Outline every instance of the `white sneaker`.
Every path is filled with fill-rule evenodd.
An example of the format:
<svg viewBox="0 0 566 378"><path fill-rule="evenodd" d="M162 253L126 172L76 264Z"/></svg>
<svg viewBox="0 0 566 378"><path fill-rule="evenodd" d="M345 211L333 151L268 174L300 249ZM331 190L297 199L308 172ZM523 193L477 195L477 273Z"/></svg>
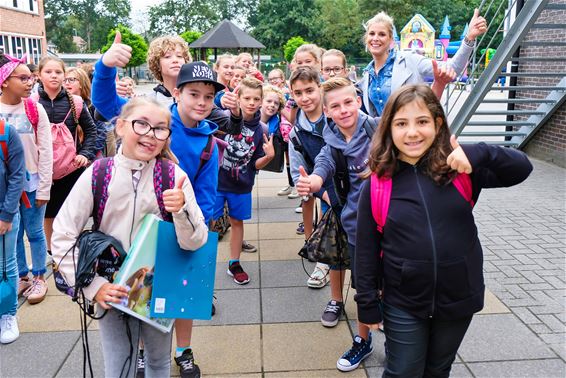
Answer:
<svg viewBox="0 0 566 378"><path fill-rule="evenodd" d="M302 206L298 206L300 207L295 208L295 213L297 213L301 214L303 211Z"/></svg>
<svg viewBox="0 0 566 378"><path fill-rule="evenodd" d="M299 195L296 189L297 188L292 188L292 191L287 195L288 199L294 199L299 198Z"/></svg>
<svg viewBox="0 0 566 378"><path fill-rule="evenodd" d="M10 315L3 315L0 319L0 343L5 344L11 343L15 341L19 336L19 330L17 322L16 316Z"/></svg>
<svg viewBox="0 0 566 378"><path fill-rule="evenodd" d="M319 289L325 287L329 281L328 270L329 272L329 266L321 263L317 263L312 274L311 274L309 279L307 281L307 287Z"/></svg>
<svg viewBox="0 0 566 378"><path fill-rule="evenodd" d="M291 186L287 186L278 191L277 195L280 196L290 195L292 193L293 189Z"/></svg>

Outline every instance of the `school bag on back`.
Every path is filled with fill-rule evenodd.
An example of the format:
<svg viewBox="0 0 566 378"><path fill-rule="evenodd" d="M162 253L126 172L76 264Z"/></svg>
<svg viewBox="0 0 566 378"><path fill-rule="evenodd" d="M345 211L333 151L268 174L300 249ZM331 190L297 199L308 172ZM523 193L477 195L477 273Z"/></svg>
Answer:
<svg viewBox="0 0 566 378"><path fill-rule="evenodd" d="M8 144L9 138L9 127L5 124L5 120L0 119L0 156L5 163L5 165L8 160L9 156ZM26 192L23 191L21 199L22 202L26 208L31 208L31 204L28 197Z"/></svg>
<svg viewBox="0 0 566 378"><path fill-rule="evenodd" d="M63 121L59 123L52 123L51 128L53 148L53 180L57 180L62 178L73 172L78 168L74 163L75 158L77 154L76 152L78 129L74 138L71 132L65 124L66 120L73 111L72 105ZM78 96L72 95L75 108L74 120L78 128L78 119L82 111L83 105L83 100ZM34 94L32 99L37 101L39 98L39 94Z"/></svg>

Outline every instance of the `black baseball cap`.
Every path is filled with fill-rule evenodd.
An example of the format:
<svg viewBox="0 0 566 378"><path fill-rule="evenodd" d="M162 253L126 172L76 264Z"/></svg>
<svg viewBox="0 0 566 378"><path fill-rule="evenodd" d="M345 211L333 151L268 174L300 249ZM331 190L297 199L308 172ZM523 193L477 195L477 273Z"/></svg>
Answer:
<svg viewBox="0 0 566 378"><path fill-rule="evenodd" d="M212 84L215 89L215 93L225 89L224 85L214 80L213 72L207 64L201 61L184 64L181 68L176 83L176 87L180 89L184 85L188 83L198 82L202 82Z"/></svg>

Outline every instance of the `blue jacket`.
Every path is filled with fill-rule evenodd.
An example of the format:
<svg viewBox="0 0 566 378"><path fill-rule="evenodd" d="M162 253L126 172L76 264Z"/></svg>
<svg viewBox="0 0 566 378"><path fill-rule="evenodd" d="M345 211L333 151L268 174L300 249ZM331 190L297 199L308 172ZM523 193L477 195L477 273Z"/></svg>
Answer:
<svg viewBox="0 0 566 378"><path fill-rule="evenodd" d="M15 128L9 125L5 125L8 136L8 140L7 144L8 150L8 160L4 164L0 164L0 177L4 178L0 180L0 221L8 222L12 222L14 216L19 210L19 205L21 196L24 189L25 177L26 172L24 150L19 136Z"/></svg>
<svg viewBox="0 0 566 378"><path fill-rule="evenodd" d="M315 166L313 173L326 180L333 177L336 171L336 164L333 159L330 146L342 151L346 158L350 183L350 189L341 214L341 219L344 230L347 234L349 243L355 245L356 235L356 221L357 207L362 181L359 174L365 170L367 166L369 149L371 141L362 125L368 116L364 113L360 111L356 130L351 140L347 143L337 126L333 121L329 120L327 127L323 129L323 134L326 144L317 156L315 162Z"/></svg>
<svg viewBox="0 0 566 378"><path fill-rule="evenodd" d="M171 138L171 149L179 161L179 165L187 174L195 193L196 200L202 212L207 223L212 219L216 194L218 183L218 147L215 146L209 159L200 168L201 155L207 144L210 135L217 131L218 128L216 124L207 120L203 120L194 128L185 127L179 114L177 104L173 104L170 109L172 116L171 127L172 131Z"/></svg>

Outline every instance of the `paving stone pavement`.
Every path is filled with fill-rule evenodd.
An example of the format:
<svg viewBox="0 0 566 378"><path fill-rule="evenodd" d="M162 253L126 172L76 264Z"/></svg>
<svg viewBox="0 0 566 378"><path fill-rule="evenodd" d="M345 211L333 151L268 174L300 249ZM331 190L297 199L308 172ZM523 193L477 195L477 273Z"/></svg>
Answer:
<svg viewBox="0 0 566 378"><path fill-rule="evenodd" d="M454 363L451 377L566 377L565 351L565 300L566 170L535 160L535 170L526 182L513 188L484 190L474 211L484 249L484 267L487 289L485 310L475 316ZM259 247L257 253L242 254L242 264L252 277L250 284L242 287L234 284L225 272L229 254L227 236L219 245L216 282L215 286L219 301L218 311L213 321L196 321L192 343L197 361L205 376L239 377L323 377L346 376L335 369L336 359L350 346L355 327L356 312L352 289L348 293L346 315L333 330L322 327L319 318L329 296L329 288L315 290L306 288L306 270L311 271L313 264L301 262L297 255L303 239L294 232L301 215L293 213L298 201L276 196L276 191L287 183L283 175L262 172L254 189L254 218L245 224L245 238ZM23 303L18 312L21 336L14 344L0 346L0 377L81 377L83 356L78 309L68 298L57 292L50 277L50 289L45 302L33 306ZM374 336L374 352L359 369L346 375L353 377L379 377L383 371L383 334ZM103 365L96 322L91 322L89 328L90 351L96 377L103 376ZM172 376L179 373L172 367Z"/></svg>

